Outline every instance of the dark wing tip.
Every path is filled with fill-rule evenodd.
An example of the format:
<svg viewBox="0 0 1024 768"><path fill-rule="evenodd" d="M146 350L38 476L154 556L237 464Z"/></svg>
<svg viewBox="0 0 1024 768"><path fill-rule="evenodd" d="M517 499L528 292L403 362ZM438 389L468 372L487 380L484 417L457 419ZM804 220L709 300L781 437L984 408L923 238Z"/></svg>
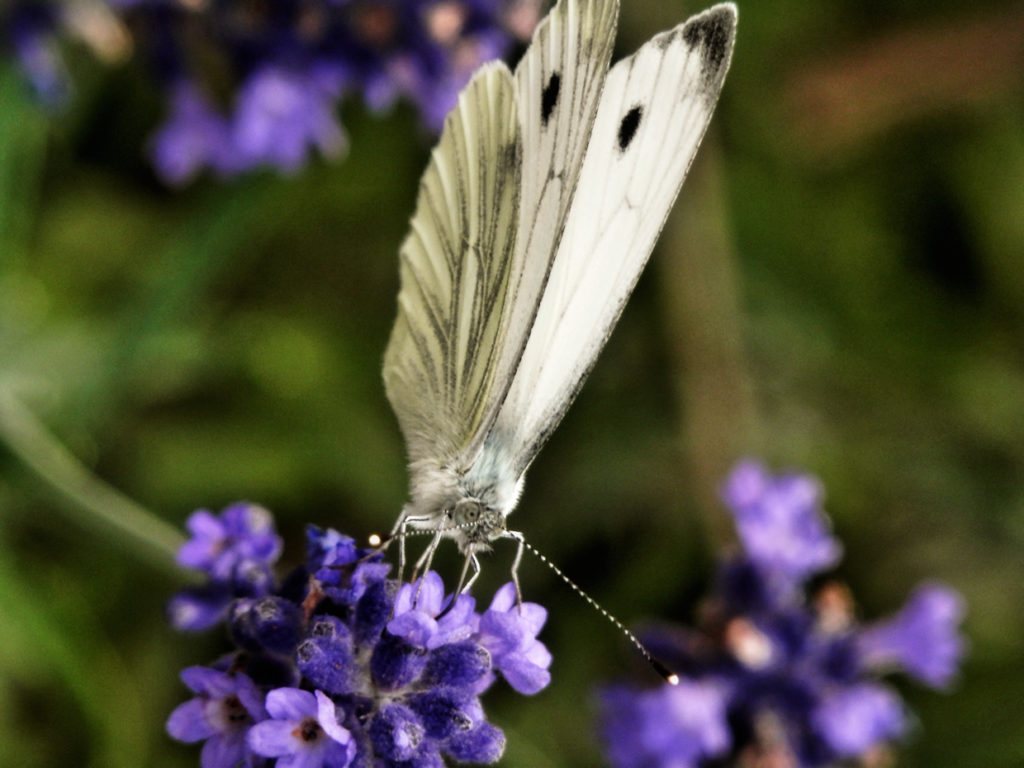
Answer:
<svg viewBox="0 0 1024 768"><path fill-rule="evenodd" d="M733 3L721 3L693 17L687 21L683 29L683 38L691 49L700 48L703 59L703 73L709 86L717 90L730 62L733 47L738 11Z"/></svg>

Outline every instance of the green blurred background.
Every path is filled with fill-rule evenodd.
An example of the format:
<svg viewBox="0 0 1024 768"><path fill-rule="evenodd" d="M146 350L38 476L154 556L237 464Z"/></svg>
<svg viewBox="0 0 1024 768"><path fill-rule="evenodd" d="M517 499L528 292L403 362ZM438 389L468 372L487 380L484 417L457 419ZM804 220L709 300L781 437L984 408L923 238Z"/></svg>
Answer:
<svg viewBox="0 0 1024 768"><path fill-rule="evenodd" d="M759 454L776 467L803 467L822 478L846 557L840 568L867 619L895 610L919 579L940 577L966 594L971 655L951 695L901 685L920 723L899 757L900 766L1020 767L1024 761L1024 17L1020 2L775 0L741 3L736 55L714 122L678 206L625 315L577 402L530 472L514 525L627 625L652 617L687 620L708 584L715 548L730 535L715 489L736 458ZM262 174L228 186L208 181L174 193L156 182L144 158L145 142L161 115L152 84L136 63L109 69L69 49L78 94L69 112L54 119L41 113L11 69L0 74L0 766L197 766L199 749L174 743L162 731L167 715L186 695L179 668L209 662L226 648L222 635L178 636L164 624L164 602L184 581L159 549L97 518L97 508L121 519L130 498L177 528L192 510L249 498L274 510L292 563L301 555L304 523L328 524L357 537L389 528L407 494L403 446L380 382L380 363L395 309L396 257L430 145L408 107L377 118L350 102L341 115L352 137L349 156L336 166L317 162L293 179ZM553 685L530 699L497 686L484 701L509 738L504 766L582 766L600 763L593 735L593 685L624 674L648 675L625 640L535 560L520 570L526 595L552 612L542 638L554 652ZM702 7L672 0L625 0L619 40L622 53ZM483 597L506 579L513 548L499 543L478 590ZM110 498L76 473L52 439L127 499Z"/></svg>

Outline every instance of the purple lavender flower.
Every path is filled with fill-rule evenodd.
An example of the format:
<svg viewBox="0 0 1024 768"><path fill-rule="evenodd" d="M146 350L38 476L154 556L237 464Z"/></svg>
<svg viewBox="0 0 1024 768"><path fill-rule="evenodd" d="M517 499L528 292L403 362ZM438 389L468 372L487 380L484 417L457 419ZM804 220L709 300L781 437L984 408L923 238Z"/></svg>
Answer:
<svg viewBox="0 0 1024 768"><path fill-rule="evenodd" d="M317 78L315 72L294 71L270 64L252 73L240 88L231 127L233 147L244 167L273 166L288 174L294 174L304 165L310 148L318 149L325 157L336 158L345 151L347 140L334 115L334 105L340 93L324 78Z"/></svg>
<svg viewBox="0 0 1024 768"><path fill-rule="evenodd" d="M279 583L272 579L265 594L233 597L225 614L237 651L221 660L211 675L242 675L265 701L266 713L254 727L250 717L241 733L230 731L233 752L278 759L277 765L302 766L400 768L443 767L445 758L465 762L495 762L504 751L504 733L486 720L480 697L500 671L516 689L534 692L548 683L550 655L536 637L546 615L541 607L527 603L517 610L511 583L500 591L483 617L476 613L473 597L446 595L440 576L430 571L417 583L400 585L386 579L389 567L378 552L360 549L349 536L311 526L307 531L307 562ZM240 539L253 546L253 526L244 524L237 512L218 518L203 512L189 521L195 535L183 558L210 573L235 572L225 551L245 549ZM200 705L189 703L175 719L196 722ZM168 728L174 737L192 739L195 728ZM254 550L276 558L278 550L265 542ZM254 526L265 536L272 526Z"/></svg>
<svg viewBox="0 0 1024 768"><path fill-rule="evenodd" d="M419 581L401 586L395 601L394 618L386 625L391 634L404 639L414 646L430 649L469 638L473 633L473 627L475 600L466 594L457 596L450 610L441 615L446 606L443 584L439 575L431 571Z"/></svg>
<svg viewBox="0 0 1024 768"><path fill-rule="evenodd" d="M744 550L751 561L763 571L791 582L801 582L808 577L836 564L841 556L841 544L829 534L827 518L821 508L822 489L817 480L809 476L795 474L772 477L762 465L752 461L746 461L737 466L730 475L723 490L723 498L733 514Z"/></svg>
<svg viewBox="0 0 1024 768"><path fill-rule="evenodd" d="M873 754L906 731L908 717L898 694L876 681L881 672L901 668L936 688L946 684L954 675L964 648L957 629L963 614L962 600L952 589L935 585L920 586L897 617L866 628L858 626L849 590L836 582L825 582L811 591L806 581L837 561L842 549L828 531L828 521L820 506L821 488L813 478L796 474L773 476L762 466L750 461L740 464L727 481L723 495L735 518L743 550L723 559L713 595L704 604L699 627L663 627L646 634L646 644L671 668L719 695L721 712L717 719L683 718L668 705L669 687L641 693L621 687L611 688L602 696L603 729L610 756L617 766L654 768L695 765L708 756L726 757L742 765L780 764L797 768L816 768ZM714 740L715 725L728 722L730 737Z"/></svg>
<svg viewBox="0 0 1024 768"><path fill-rule="evenodd" d="M197 696L177 707L168 719L167 731L173 738L185 742L204 741L201 757L202 768L234 768L239 765L250 767L255 765L256 758L248 751L246 737L251 727L266 718L262 694L250 678L243 674L229 674L222 671L200 667L189 667L182 672L182 679Z"/></svg>
<svg viewBox="0 0 1024 768"><path fill-rule="evenodd" d="M699 764L702 759L723 755L731 746L731 738L726 720L726 693L714 684L695 682L683 679L677 686L664 685L650 690L638 690L622 686L613 686L600 693L601 718L605 724L604 737L610 762L617 768L646 768L650 766L671 766L675 768L690 768Z"/></svg>
<svg viewBox="0 0 1024 768"><path fill-rule="evenodd" d="M946 688L954 678L965 650L965 642L957 631L965 611L962 597L949 587L935 583L925 583L916 588L901 611L891 619L865 628L857 639L866 665L880 667L895 666L934 688Z"/></svg>
<svg viewBox="0 0 1024 768"><path fill-rule="evenodd" d="M193 537L183 545L177 556L181 565L208 573L215 581L234 583L250 568L262 567L269 568L276 562L281 552L282 543L275 531L272 517L268 511L258 506L243 502L228 506L218 517L205 510L200 510L192 514L185 524Z"/></svg>
<svg viewBox="0 0 1024 768"><path fill-rule="evenodd" d="M225 618L233 600L242 597L258 598L267 595L274 586L272 567L280 555L282 540L275 534L272 517L265 509L246 503L239 503L226 508L218 517L205 510L195 511L186 524L192 536L179 550L178 561L181 565L201 571L210 578L206 584L185 589L173 598L168 607L169 621L178 629L195 631L208 629Z"/></svg>
<svg viewBox="0 0 1024 768"><path fill-rule="evenodd" d="M546 621L547 613L543 607L534 603L516 604L515 584L507 583L495 595L490 606L479 619L478 641L490 652L493 664L511 686L520 693L533 694L547 686L550 681L549 669L552 659L550 652L536 637Z"/></svg>
<svg viewBox="0 0 1024 768"><path fill-rule="evenodd" d="M153 137L151 151L152 161L157 171L166 182L174 186L183 186L194 180L204 168L210 168L222 176L229 176L241 167L241 161L230 139L228 122L211 105L196 84L187 80L181 80L168 88L169 117Z"/></svg>
<svg viewBox="0 0 1024 768"><path fill-rule="evenodd" d="M271 719L259 723L248 732L247 741L251 750L260 755L279 758L276 765L282 768L347 768L355 754L355 746L351 733L341 725L335 703L320 690L313 693L295 688L280 688L268 692L266 699L266 709Z"/></svg>

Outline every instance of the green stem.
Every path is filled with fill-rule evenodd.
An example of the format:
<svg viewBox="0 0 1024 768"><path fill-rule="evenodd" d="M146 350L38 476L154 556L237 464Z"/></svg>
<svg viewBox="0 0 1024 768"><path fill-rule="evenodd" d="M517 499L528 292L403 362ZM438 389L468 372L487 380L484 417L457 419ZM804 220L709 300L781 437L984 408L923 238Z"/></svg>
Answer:
<svg viewBox="0 0 1024 768"><path fill-rule="evenodd" d="M75 458L12 393L0 391L0 438L21 461L73 503L69 510L70 514L85 526L112 533L122 542L126 537L133 545L132 549L137 553L136 543L142 545L149 556L145 559L169 571L176 571L174 557L184 540L181 532L97 477Z"/></svg>

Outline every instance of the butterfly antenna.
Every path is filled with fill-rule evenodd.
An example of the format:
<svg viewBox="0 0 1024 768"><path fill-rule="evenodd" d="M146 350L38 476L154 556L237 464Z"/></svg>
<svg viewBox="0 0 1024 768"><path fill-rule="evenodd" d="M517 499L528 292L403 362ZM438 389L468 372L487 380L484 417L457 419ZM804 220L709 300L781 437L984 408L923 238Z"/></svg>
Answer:
<svg viewBox="0 0 1024 768"><path fill-rule="evenodd" d="M618 619L608 611L571 579L555 564L528 542L521 540L521 545L548 567L557 575L580 597L624 634L656 672L670 685L679 685L680 677L654 656L652 652Z"/></svg>

